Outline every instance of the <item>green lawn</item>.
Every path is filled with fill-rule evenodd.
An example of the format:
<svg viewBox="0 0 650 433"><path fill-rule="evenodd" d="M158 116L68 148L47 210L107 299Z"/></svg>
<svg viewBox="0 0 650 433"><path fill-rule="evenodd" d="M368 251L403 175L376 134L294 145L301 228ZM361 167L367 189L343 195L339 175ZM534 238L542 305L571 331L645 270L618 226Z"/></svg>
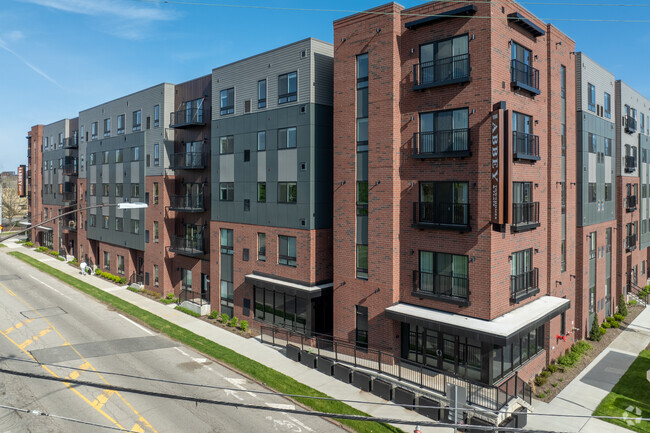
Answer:
<svg viewBox="0 0 650 433"><path fill-rule="evenodd" d="M650 383L647 378L647 371L650 370L650 350L644 350L634 362L608 395L603 400L594 413L594 415L606 416L622 416L650 418ZM632 421L616 420L605 420L607 421L627 428L639 432L645 432L650 433L650 422L646 421L642 421L638 423ZM640 415L636 412L636 408L640 409L641 413Z"/></svg>
<svg viewBox="0 0 650 433"><path fill-rule="evenodd" d="M19 252L10 252L9 254L47 273L81 291L97 299L138 320L176 340L198 351L221 361L254 378L281 393L319 397L326 397L326 395L266 366L248 358L232 350L191 332L115 296L41 262L29 256ZM341 402L332 400L320 400L305 398L295 398L299 402L316 411L322 412L359 415L368 415ZM390 425L367 421L347 420L338 420L358 432L389 433L398 433L403 431Z"/></svg>

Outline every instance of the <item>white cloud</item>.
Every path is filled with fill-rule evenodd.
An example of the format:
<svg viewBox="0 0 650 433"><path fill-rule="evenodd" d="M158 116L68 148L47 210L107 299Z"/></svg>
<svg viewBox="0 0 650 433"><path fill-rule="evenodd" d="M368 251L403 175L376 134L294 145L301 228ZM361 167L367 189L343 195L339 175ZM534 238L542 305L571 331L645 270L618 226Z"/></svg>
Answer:
<svg viewBox="0 0 650 433"><path fill-rule="evenodd" d="M24 38L24 35L22 31L18 30L13 30L3 34L2 37L3 40L11 42L15 42Z"/></svg>
<svg viewBox="0 0 650 433"><path fill-rule="evenodd" d="M148 21L160 21L173 19L173 15L160 8L154 7L143 7L134 5L122 0L23 0L24 2L31 3L68 12L94 16L102 16L129 20Z"/></svg>
<svg viewBox="0 0 650 433"><path fill-rule="evenodd" d="M8 47L4 40L0 39L0 48L8 52L13 55L17 58L28 67L38 74L40 75L57 86L63 89L63 87L59 83L44 72L39 69L33 65L24 58Z"/></svg>

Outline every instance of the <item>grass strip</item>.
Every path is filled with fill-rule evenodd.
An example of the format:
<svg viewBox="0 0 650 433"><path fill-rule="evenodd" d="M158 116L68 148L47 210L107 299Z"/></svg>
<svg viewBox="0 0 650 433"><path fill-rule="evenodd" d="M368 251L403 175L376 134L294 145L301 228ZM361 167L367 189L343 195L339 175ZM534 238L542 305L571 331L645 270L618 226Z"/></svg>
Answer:
<svg viewBox="0 0 650 433"><path fill-rule="evenodd" d="M287 394L294 394L318 397L327 397L327 395L299 382L294 379L246 357L232 350L159 317L124 300L39 261L25 254L18 252L7 253L17 258L77 289L103 302L112 306L118 310L140 320L156 330L202 353L217 359L258 380L276 391ZM334 400L317 400L305 398L294 398L299 402L316 411L323 412L369 416L368 415L344 403ZM359 433L398 433L403 431L390 425L369 421L337 420L341 423L350 427Z"/></svg>
<svg viewBox="0 0 650 433"><path fill-rule="evenodd" d="M186 308L180 306L176 306L175 309L191 316L196 317L200 317L200 314L192 311Z"/></svg>
<svg viewBox="0 0 650 433"><path fill-rule="evenodd" d="M650 350L643 350L612 390L602 401L595 411L593 415L604 416L614 416L632 418L627 420L605 419L605 421L618 425L637 432L650 433L650 422L632 419L639 417L650 418L650 388L646 374L650 369Z"/></svg>

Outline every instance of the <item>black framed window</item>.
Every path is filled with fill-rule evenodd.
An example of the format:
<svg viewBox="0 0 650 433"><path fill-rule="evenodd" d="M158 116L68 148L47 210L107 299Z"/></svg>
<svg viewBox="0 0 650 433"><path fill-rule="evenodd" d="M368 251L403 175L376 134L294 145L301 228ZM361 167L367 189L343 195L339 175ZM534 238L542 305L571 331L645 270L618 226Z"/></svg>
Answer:
<svg viewBox="0 0 650 433"><path fill-rule="evenodd" d="M133 121L133 128L132 126L133 131L140 131L141 129L141 121L142 119L141 114L141 110L137 110L132 113Z"/></svg>
<svg viewBox="0 0 650 433"><path fill-rule="evenodd" d="M418 149L418 153L441 153L468 150L469 138L469 128L468 124L469 112L467 108L460 109L420 113Z"/></svg>
<svg viewBox="0 0 650 433"><path fill-rule="evenodd" d="M297 182L278 182L278 203L297 203Z"/></svg>
<svg viewBox="0 0 650 433"><path fill-rule="evenodd" d="M234 199L234 183L232 182L221 182L220 185L220 193L219 195L220 201L233 201Z"/></svg>
<svg viewBox="0 0 650 433"><path fill-rule="evenodd" d="M258 108L266 108L267 92L267 83L266 79L263 79L258 81Z"/></svg>
<svg viewBox="0 0 650 433"><path fill-rule="evenodd" d="M257 150L260 151L265 151L266 149L266 131L258 131L257 136Z"/></svg>
<svg viewBox="0 0 650 433"><path fill-rule="evenodd" d="M357 56L356 60L357 74L357 126L356 136L357 144L357 150L362 151L367 150L368 140L368 112L369 106L368 97L369 93L368 84L368 75L369 71L368 66L368 54L366 53Z"/></svg>
<svg viewBox="0 0 650 433"><path fill-rule="evenodd" d="M612 183L605 183L604 186L604 191L605 201L611 201L612 199Z"/></svg>
<svg viewBox="0 0 650 433"><path fill-rule="evenodd" d="M124 134L125 130L125 115L123 114L117 116L117 135Z"/></svg>
<svg viewBox="0 0 650 433"><path fill-rule="evenodd" d="M264 233L258 233L257 240L257 252L258 260L261 261L266 261L266 234Z"/></svg>
<svg viewBox="0 0 650 433"><path fill-rule="evenodd" d="M296 148L297 144L297 131L296 127L291 127L287 128L282 128L278 129L278 149Z"/></svg>
<svg viewBox="0 0 650 433"><path fill-rule="evenodd" d="M160 123L160 109L159 105L155 105L154 108L154 127L158 127Z"/></svg>
<svg viewBox="0 0 650 433"><path fill-rule="evenodd" d="M224 136L220 137L220 154L230 154L234 153L234 138L233 134L228 136Z"/></svg>
<svg viewBox="0 0 650 433"><path fill-rule="evenodd" d="M159 166L160 164L160 160L159 145L160 144L156 143L154 145L154 158L153 165L155 166Z"/></svg>
<svg viewBox="0 0 650 433"><path fill-rule="evenodd" d="M260 202L266 202L266 182L258 182L257 187L257 201Z"/></svg>
<svg viewBox="0 0 650 433"><path fill-rule="evenodd" d="M104 119L104 137L109 137L111 134L111 118L108 118Z"/></svg>
<svg viewBox="0 0 650 433"><path fill-rule="evenodd" d="M611 118L611 95L605 91L604 96L604 115L607 119Z"/></svg>
<svg viewBox="0 0 650 433"><path fill-rule="evenodd" d="M284 265L296 267L296 238L294 237L279 235L278 238L278 263Z"/></svg>
<svg viewBox="0 0 650 433"><path fill-rule="evenodd" d="M468 257L464 255L458 255L427 251L420 251L419 264L418 286L415 287L415 291L437 295L464 299L468 299L469 295L468 262Z"/></svg>
<svg viewBox="0 0 650 433"><path fill-rule="evenodd" d="M293 102L297 100L297 72L296 71L285 74L278 76L278 104Z"/></svg>
<svg viewBox="0 0 650 433"><path fill-rule="evenodd" d="M595 112L596 110L596 90L595 86L590 83L588 83L588 110L591 111Z"/></svg>
<svg viewBox="0 0 650 433"><path fill-rule="evenodd" d="M234 88L225 89L221 90L220 95L220 115L234 114Z"/></svg>
<svg viewBox="0 0 650 433"><path fill-rule="evenodd" d="M300 333L305 333L307 326L307 310L309 303L308 299L301 298L293 295L259 287L254 287L254 307L255 319L261 321L286 328L292 329Z"/></svg>
<svg viewBox="0 0 650 433"><path fill-rule="evenodd" d="M597 199L597 184L595 183L591 183L591 181L588 185L588 202L591 203L595 203Z"/></svg>
<svg viewBox="0 0 650 433"><path fill-rule="evenodd" d="M368 307L356 305L356 335L355 340L356 346L362 349L368 349Z"/></svg>
<svg viewBox="0 0 650 433"><path fill-rule="evenodd" d="M442 83L452 80L456 80L460 78L469 77L470 72L468 35L462 35L451 38L425 44L420 46L419 84L436 83Z"/></svg>

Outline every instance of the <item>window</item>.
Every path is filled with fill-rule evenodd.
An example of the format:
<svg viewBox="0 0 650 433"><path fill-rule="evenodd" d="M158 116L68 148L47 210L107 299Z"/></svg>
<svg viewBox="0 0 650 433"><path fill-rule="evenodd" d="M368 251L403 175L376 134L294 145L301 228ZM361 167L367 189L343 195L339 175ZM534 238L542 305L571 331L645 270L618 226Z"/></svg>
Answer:
<svg viewBox="0 0 650 433"><path fill-rule="evenodd" d="M469 294L468 273L468 256L425 251L420 251L419 277L416 282L415 291L441 296L468 299Z"/></svg>
<svg viewBox="0 0 650 433"><path fill-rule="evenodd" d="M121 183L116 183L115 186L115 197L122 197L123 195L123 184Z"/></svg>
<svg viewBox="0 0 650 433"><path fill-rule="evenodd" d="M153 185L153 202L154 204L158 204L159 202L159 186L158 182L154 182Z"/></svg>
<svg viewBox="0 0 650 433"><path fill-rule="evenodd" d="M132 115L133 119L133 131L140 131L141 129L141 110L136 110L138 111L134 111Z"/></svg>
<svg viewBox="0 0 650 433"><path fill-rule="evenodd" d="M103 154L103 164L108 164L109 162L109 151L104 151Z"/></svg>
<svg viewBox="0 0 650 433"><path fill-rule="evenodd" d="M423 84L444 83L444 82L469 77L470 71L468 44L468 35L464 35L456 37L422 45L420 47L419 84Z"/></svg>
<svg viewBox="0 0 650 433"><path fill-rule="evenodd" d="M220 185L220 201L233 201L234 199L234 183L232 182L221 182Z"/></svg>
<svg viewBox="0 0 650 433"><path fill-rule="evenodd" d="M364 306L356 305L355 336L355 346L363 350L368 348L368 307Z"/></svg>
<svg viewBox="0 0 650 433"><path fill-rule="evenodd" d="M511 255L511 295L515 296L519 293L523 292L527 292L532 288L538 288L537 274L536 270L532 268L532 248L531 248L516 252Z"/></svg>
<svg viewBox="0 0 650 433"><path fill-rule="evenodd" d="M254 309L255 319L278 326L293 329L300 333L306 332L308 299L296 297L297 296L259 287L255 287L254 298Z"/></svg>
<svg viewBox="0 0 650 433"><path fill-rule="evenodd" d="M138 183L133 183L135 184L131 184L131 197L138 198L140 197L140 184Z"/></svg>
<svg viewBox="0 0 650 433"><path fill-rule="evenodd" d="M159 269L158 265L154 265L153 267L154 271L153 270L154 278L154 286L158 287L159 285Z"/></svg>
<svg viewBox="0 0 650 433"><path fill-rule="evenodd" d="M297 184L294 182L278 182L278 203L297 203Z"/></svg>
<svg viewBox="0 0 650 433"><path fill-rule="evenodd" d="M278 78L278 104L293 102L297 100L297 72L291 72L291 73L280 75Z"/></svg>
<svg viewBox="0 0 650 433"><path fill-rule="evenodd" d="M224 136L220 137L220 154L230 154L234 153L234 138L233 134L228 136Z"/></svg>
<svg viewBox="0 0 650 433"><path fill-rule="evenodd" d="M257 134L257 150L260 151L265 151L266 149L266 131L259 131Z"/></svg>
<svg viewBox="0 0 650 433"><path fill-rule="evenodd" d="M588 149L589 153L597 153L597 142L596 135L591 133L588 133Z"/></svg>
<svg viewBox="0 0 650 433"><path fill-rule="evenodd" d="M260 202L266 202L266 182L258 182L257 187L258 185L257 192L257 201Z"/></svg>
<svg viewBox="0 0 650 433"><path fill-rule="evenodd" d="M596 183L589 183L588 188L588 201L591 203L595 203L597 199L597 192Z"/></svg>
<svg viewBox="0 0 650 433"><path fill-rule="evenodd" d="M281 234L278 238L278 263L281 264L291 266L296 266L296 237L282 236Z"/></svg>
<svg viewBox="0 0 650 433"><path fill-rule="evenodd" d="M258 108L266 108L267 85L266 79L263 79L258 81Z"/></svg>
<svg viewBox="0 0 650 433"><path fill-rule="evenodd" d="M116 216L115 223L115 230L118 231L123 231L123 218L117 217Z"/></svg>
<svg viewBox="0 0 650 433"><path fill-rule="evenodd" d="M109 137L111 133L111 120L110 118L106 118L105 120L104 118L104 137Z"/></svg>
<svg viewBox="0 0 650 433"><path fill-rule="evenodd" d="M520 83L526 86L538 89L538 72L532 65L533 56L532 51L514 42L511 45L511 80L516 83Z"/></svg>
<svg viewBox="0 0 650 433"><path fill-rule="evenodd" d="M96 227L96 215L92 214L89 214L89 225L92 227Z"/></svg>
<svg viewBox="0 0 650 433"><path fill-rule="evenodd" d="M221 90L220 95L220 115L234 114L234 88L227 89Z"/></svg>
<svg viewBox="0 0 650 433"><path fill-rule="evenodd" d="M278 129L278 149L292 148L296 148L297 142L296 131L296 127L291 127L289 128L284 128Z"/></svg>
<svg viewBox="0 0 650 433"><path fill-rule="evenodd" d="M159 166L160 164L159 143L155 143L154 146L154 166Z"/></svg>
<svg viewBox="0 0 650 433"><path fill-rule="evenodd" d="M420 182L420 198L418 220L419 223L438 224L469 225L469 217L468 182Z"/></svg>
<svg viewBox="0 0 650 433"><path fill-rule="evenodd" d="M160 123L160 109L159 105L155 105L154 108L154 127L158 127Z"/></svg>
<svg viewBox="0 0 650 433"><path fill-rule="evenodd" d="M91 166L96 164L96 160L95 153L90 153L88 157L89 159L89 165L91 165Z"/></svg>
<svg viewBox="0 0 650 433"><path fill-rule="evenodd" d="M132 225L131 232L134 234L139 234L139 229L140 223L139 225L139 220L134 220L132 219L131 221Z"/></svg>
<svg viewBox="0 0 650 433"><path fill-rule="evenodd" d="M612 183L605 183L605 188L604 192L605 196L605 201L611 201L612 199Z"/></svg>
<svg viewBox="0 0 650 433"><path fill-rule="evenodd" d="M116 163L120 163L123 162L123 153L122 149L116 149L115 152L115 161Z"/></svg>
<svg viewBox="0 0 650 433"><path fill-rule="evenodd" d="M258 233L257 239L258 241L258 260L261 261L266 261L266 237L265 233Z"/></svg>
<svg viewBox="0 0 650 433"><path fill-rule="evenodd" d="M98 136L98 122L93 122L91 125L91 139L96 139Z"/></svg>
<svg viewBox="0 0 650 433"><path fill-rule="evenodd" d="M644 117L645 117L643 113L640 113L639 124L639 129L641 133L643 133L645 132Z"/></svg>
<svg viewBox="0 0 650 433"><path fill-rule="evenodd" d="M368 138L368 54L363 54L356 57L357 77L357 129L356 133L357 145L357 150L367 150Z"/></svg>
<svg viewBox="0 0 650 433"><path fill-rule="evenodd" d="M110 194L110 186L108 183L104 183L102 184L103 196L108 197Z"/></svg>
<svg viewBox="0 0 650 433"><path fill-rule="evenodd" d="M221 253L229 254L232 255L234 247L233 240L233 229L220 229L220 239Z"/></svg>
<svg viewBox="0 0 650 433"><path fill-rule="evenodd" d="M154 221L154 242L157 243L159 242L159 225L158 221Z"/></svg>
<svg viewBox="0 0 650 433"><path fill-rule="evenodd" d="M596 110L596 90L595 86L590 83L588 83L588 110L595 112Z"/></svg>
<svg viewBox="0 0 650 433"><path fill-rule="evenodd" d="M604 140L604 155L607 156L611 156L612 154L612 139L610 138L605 137Z"/></svg>
<svg viewBox="0 0 650 433"><path fill-rule="evenodd" d="M109 223L109 216L105 216L103 217L104 219L103 228L108 230L110 226Z"/></svg>
<svg viewBox="0 0 650 433"><path fill-rule="evenodd" d="M421 113L419 126L418 149L418 154L435 153L441 153L468 150L469 139L468 118L469 114L468 109L451 110L435 112Z"/></svg>
<svg viewBox="0 0 650 433"><path fill-rule="evenodd" d="M611 95L605 91L604 96L604 115L607 119L611 118Z"/></svg>
<svg viewBox="0 0 650 433"><path fill-rule="evenodd" d="M89 192L90 196L96 196L96 184L92 183L94 184L89 184Z"/></svg>
<svg viewBox="0 0 650 433"><path fill-rule="evenodd" d="M124 256L118 255L117 256L117 269L118 275L124 275L125 271L124 270Z"/></svg>
<svg viewBox="0 0 650 433"><path fill-rule="evenodd" d="M595 259L596 257L597 237L597 232L592 232L588 235L589 239L589 259Z"/></svg>
<svg viewBox="0 0 650 433"><path fill-rule="evenodd" d="M105 251L104 252L104 269L106 270L110 270L110 256L109 252Z"/></svg>
<svg viewBox="0 0 650 433"><path fill-rule="evenodd" d="M117 116L117 135L124 134L125 128L125 115L123 114Z"/></svg>

